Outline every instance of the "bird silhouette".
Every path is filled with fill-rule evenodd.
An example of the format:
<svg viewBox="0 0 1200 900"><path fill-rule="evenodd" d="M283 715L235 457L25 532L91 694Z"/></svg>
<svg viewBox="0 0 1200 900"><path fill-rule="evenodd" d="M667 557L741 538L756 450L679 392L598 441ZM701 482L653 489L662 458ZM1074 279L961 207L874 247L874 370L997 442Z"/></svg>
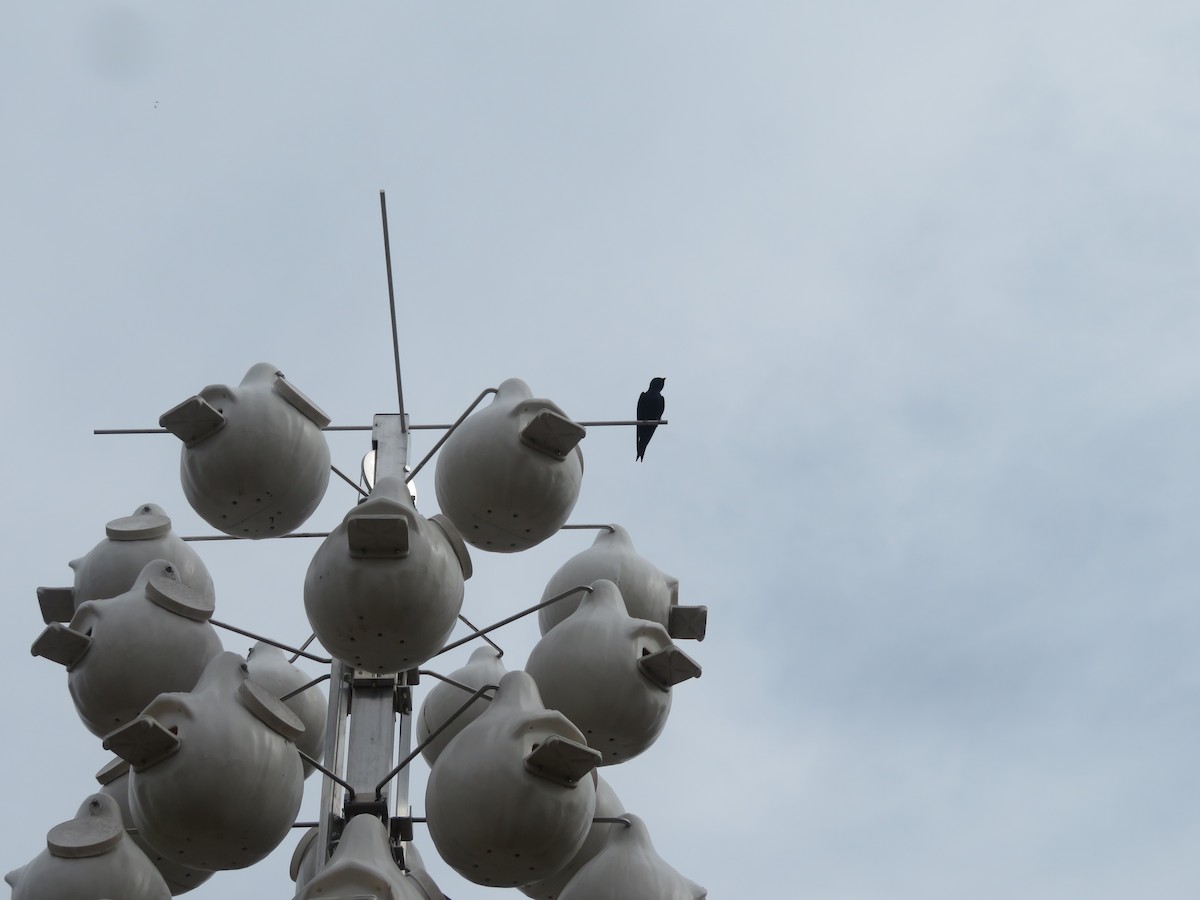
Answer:
<svg viewBox="0 0 1200 900"><path fill-rule="evenodd" d="M665 385L665 378L657 377L652 379L647 390L641 393L637 405L637 420L642 421L657 421L661 418L665 408L665 401L662 395L662 390ZM646 449L657 427L657 424L638 424L637 429L637 461L642 461Z"/></svg>

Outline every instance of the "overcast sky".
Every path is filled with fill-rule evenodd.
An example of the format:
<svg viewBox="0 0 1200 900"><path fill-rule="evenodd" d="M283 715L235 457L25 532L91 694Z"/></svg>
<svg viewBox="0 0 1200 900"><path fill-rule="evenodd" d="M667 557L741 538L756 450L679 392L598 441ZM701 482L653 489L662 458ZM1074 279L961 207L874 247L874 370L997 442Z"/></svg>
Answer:
<svg viewBox="0 0 1200 900"><path fill-rule="evenodd" d="M342 426L396 410L377 190L388 190L407 407L414 423L451 422L480 390L516 375L578 419L627 418L651 376L667 376L666 426L637 465L631 430L593 429L582 445L588 465L573 522L620 522L645 556L681 580L681 602L710 606L709 639L685 648L705 666L702 680L681 685L663 738L641 757L605 774L670 863L717 898L793 897L811 900L1194 899L1200 838L1200 606L1200 429L1194 422L1200 371L1200 5L1184 2L838 2L174 3L11 3L0 31L0 282L7 438L3 447L7 698L5 872L33 857L51 826L72 816L108 757L75 716L61 669L28 653L41 628L35 587L71 583L67 563L101 540L105 523L149 500L164 505L181 534L209 533L178 487L178 444L171 436L93 437L93 427L154 427L160 414L209 383L236 383L253 362L271 361ZM309 634L300 595L312 541L199 545L216 584L218 618L296 642ZM483 624L537 601L548 577L592 535L567 531L524 555L474 558L464 613ZM268 860L192 891L196 900L290 896L291 838ZM521 895L473 886L439 866L427 834L416 842L453 900ZM499 632L510 668L519 668L538 634L533 618ZM335 482L307 529L331 528L355 501L351 489ZM356 472L366 436L333 435L334 463ZM422 814L424 767L414 773L414 806ZM250 642L225 633L225 648L244 653ZM428 476L419 508L437 510ZM302 816L315 815L315 777Z"/></svg>

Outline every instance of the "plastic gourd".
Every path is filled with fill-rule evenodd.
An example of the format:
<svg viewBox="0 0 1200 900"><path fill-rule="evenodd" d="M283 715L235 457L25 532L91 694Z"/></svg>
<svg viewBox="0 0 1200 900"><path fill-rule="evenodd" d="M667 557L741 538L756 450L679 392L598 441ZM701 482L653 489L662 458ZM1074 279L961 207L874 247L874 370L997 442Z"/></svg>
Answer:
<svg viewBox="0 0 1200 900"><path fill-rule="evenodd" d="M25 866L7 874L5 879L12 887L11 900L135 900L169 900L171 893L161 875L126 833L117 802L111 797L97 792L86 799L73 819L55 826L47 834L47 848Z"/></svg>
<svg viewBox="0 0 1200 900"><path fill-rule="evenodd" d="M101 785L101 792L113 798L119 806L124 824L131 839L161 874L173 896L178 896L204 883L212 876L213 872L183 866L150 847L134 827L129 805L129 765L127 761L118 758L97 772L96 779Z"/></svg>
<svg viewBox="0 0 1200 900"><path fill-rule="evenodd" d="M317 866L320 856L317 850L319 831L318 826L311 826L301 837L294 849L289 868L289 875L299 892L317 875Z"/></svg>
<svg viewBox="0 0 1200 900"><path fill-rule="evenodd" d="M348 821L331 859L321 871L297 891L294 900L424 900L426 895L417 882L399 868L393 858L385 827L379 819L369 814L359 814Z"/></svg>
<svg viewBox="0 0 1200 900"><path fill-rule="evenodd" d="M671 607L678 602L678 579L665 574L637 553L627 531L619 525L610 525L611 531L600 531L591 547L575 555L560 567L547 584L542 599L546 600L576 585L589 584L599 579L606 579L617 584L631 617L652 621L668 627ZM569 616L579 604L581 598L573 596L539 609L539 627L543 635Z"/></svg>
<svg viewBox="0 0 1200 900"><path fill-rule="evenodd" d="M186 866L208 870L236 869L252 865L270 853L288 834L299 810L303 788L303 772L294 742L303 732L303 725L295 715L264 688L249 679L243 658L227 651L214 658L192 692L161 694L128 726L107 736L103 745L132 764L129 789L130 809L135 826L152 848Z"/></svg>
<svg viewBox="0 0 1200 900"><path fill-rule="evenodd" d="M482 886L511 887L542 880L564 867L580 849L589 831L596 804L593 769L599 757L583 743L583 736L562 714L544 709L532 677L516 670L502 677L495 698L484 712L447 745L430 770L426 792L426 815L431 838L444 861L467 879Z"/></svg>
<svg viewBox="0 0 1200 900"><path fill-rule="evenodd" d="M435 476L435 489L441 511L453 521L467 542L481 549L498 552L512 552L527 549L550 537L565 523L577 500L584 468L582 453L577 445L586 432L549 400L533 398L529 387L518 378L504 380L490 405L466 418L440 449Z"/></svg>
<svg viewBox="0 0 1200 900"><path fill-rule="evenodd" d="M246 661L249 677L279 699L309 684L313 679L288 661L286 654L280 649L264 642L258 642L248 652ZM296 747L320 763L324 750L324 739L327 716L327 698L318 685L313 685L282 701L304 726L304 732L296 740ZM306 779L314 769L308 761L302 761Z"/></svg>
<svg viewBox="0 0 1200 900"><path fill-rule="evenodd" d="M304 587L305 608L311 625L323 647L336 657L356 667L379 673L394 672L418 666L438 652L455 626L464 596L464 579L472 573L467 549L453 525L441 515L427 519L416 512L403 481L395 477L380 478L368 499L351 510L319 547L307 571Z"/></svg>
<svg viewBox="0 0 1200 900"><path fill-rule="evenodd" d="M404 862L406 871L412 881L418 887L420 900L447 900L428 872L421 856L414 843L409 842L405 845L404 854Z"/></svg>
<svg viewBox="0 0 1200 900"><path fill-rule="evenodd" d="M683 667L700 671L673 643L662 624L630 617L616 585L606 579L595 582L573 614L538 641L527 659L526 670L538 684L544 705L565 715L583 732L589 745L603 754L605 765L620 763L641 753L655 741L666 723L672 700L671 686Z"/></svg>
<svg viewBox="0 0 1200 900"><path fill-rule="evenodd" d="M561 892L583 865L596 856L605 844L612 829L625 827L618 823L594 821L581 848L564 868L544 880L520 887L521 892L535 900L557 900ZM624 812L624 807L610 785L602 778L597 777L595 818L611 818L621 816Z"/></svg>
<svg viewBox="0 0 1200 900"><path fill-rule="evenodd" d="M182 440L181 479L184 493L194 510L215 529L237 537L259 538L284 535L305 522L323 498L330 474L330 452L322 430L331 420L268 362L252 366L237 388L214 384L160 416L160 424Z"/></svg>
<svg viewBox="0 0 1200 900"><path fill-rule="evenodd" d="M100 737L132 721L159 693L192 690L211 659L223 650L219 638L209 622L213 612L212 599L184 585L173 563L156 559L145 566L128 592L106 599L87 601L80 606L67 626L54 622L46 628L32 646L32 652L67 666L69 690L80 718L93 733Z"/></svg>
<svg viewBox="0 0 1200 900"><path fill-rule="evenodd" d="M631 822L629 827L613 826L603 848L593 859L583 866L560 893L558 900L629 900L633 898L653 898L657 900L704 900L707 896L707 890L683 876L667 864L655 851L644 823L639 817L627 813L623 816Z"/></svg>
<svg viewBox="0 0 1200 900"><path fill-rule="evenodd" d="M488 708L489 702L484 696L472 702L451 722L451 717L470 699L471 693L488 684L498 685L506 670L496 650L486 644L473 651L466 665L447 676L470 690L445 682L438 682L426 695L416 720L417 742L422 745L422 756L431 767L447 744L469 724L477 719ZM435 738L426 744L429 736L449 720L449 725Z"/></svg>
<svg viewBox="0 0 1200 900"><path fill-rule="evenodd" d="M196 552L172 530L171 520L158 504L146 503L136 508L132 515L112 520L106 524L106 537L84 556L70 561L69 565L74 571L74 583L71 592L72 606L76 609L85 601L113 597L128 591L146 564L159 558L171 562L183 583L201 594L212 598L214 594L213 582L204 564ZM67 621L69 613L58 620Z"/></svg>

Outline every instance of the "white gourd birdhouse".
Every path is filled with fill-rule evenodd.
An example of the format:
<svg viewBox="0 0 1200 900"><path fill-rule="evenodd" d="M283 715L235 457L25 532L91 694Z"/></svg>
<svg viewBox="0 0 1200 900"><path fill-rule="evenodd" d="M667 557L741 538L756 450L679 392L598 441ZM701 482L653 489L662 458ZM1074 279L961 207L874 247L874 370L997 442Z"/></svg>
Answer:
<svg viewBox="0 0 1200 900"><path fill-rule="evenodd" d="M637 552L626 529L614 524L599 533L590 547L567 560L552 576L543 593L543 601L563 592L575 585L588 584L600 579L611 581L618 587L630 616L655 622L668 628L670 610L678 601L679 580L665 574ZM582 595L576 595L542 608L538 613L540 631L544 635L569 616L579 605Z"/></svg>
<svg viewBox="0 0 1200 900"><path fill-rule="evenodd" d="M145 900L169 900L171 892L159 872L128 836L116 800L98 792L85 799L74 819L55 826L47 835L47 848L25 866L7 874L5 879L12 887L12 900Z"/></svg>
<svg viewBox="0 0 1200 900"><path fill-rule="evenodd" d="M451 434L439 454L435 476L435 490L441 511L455 523L465 540L477 548L497 552L514 552L530 548L554 534L566 521L577 501L584 467L578 443L585 435L585 429L568 418L563 411L549 400L534 398L526 383L514 377L503 382L489 406L471 415Z"/></svg>
<svg viewBox="0 0 1200 900"><path fill-rule="evenodd" d="M581 868L561 892L557 900L629 900L633 898L653 898L657 900L704 900L707 896L707 890L691 881L669 866L655 851L644 823L638 816L627 813L623 816L631 822L630 827L614 826L610 832L604 846L596 856Z"/></svg>
<svg viewBox="0 0 1200 900"><path fill-rule="evenodd" d="M535 900L557 900L562 890L580 868L597 855L606 842L611 829L625 827L619 823L594 821L581 848L564 868L544 880L520 887L521 892ZM603 778L596 777L596 807L594 817L602 819L622 816L624 808L613 789Z"/></svg>
<svg viewBox="0 0 1200 900"><path fill-rule="evenodd" d="M304 732L296 741L296 747L319 763L324 753L324 740L327 717L327 697L318 685L313 685L284 700L284 696L310 683L314 679L289 662L285 653L276 646L259 641L247 653L246 661L249 677L283 702L303 724ZM308 761L302 761L306 779L314 769Z"/></svg>
<svg viewBox="0 0 1200 900"><path fill-rule="evenodd" d="M136 827L153 848L186 866L208 870L244 868L267 856L288 834L301 804L303 773L295 742L303 733L303 723L282 703L248 677L246 662L235 653L223 652L212 660L192 692L160 694L135 721L106 737L104 746L132 764L129 792L131 814Z"/></svg>
<svg viewBox="0 0 1200 900"><path fill-rule="evenodd" d="M117 758L96 773L96 779L101 785L100 791L117 801L128 835L161 874L173 896L178 896L204 883L212 876L212 872L183 866L151 847L135 828L129 805L129 775L130 767L127 761Z"/></svg>
<svg viewBox="0 0 1200 900"><path fill-rule="evenodd" d="M318 844L319 830L318 826L311 826L301 837L294 849L289 869L289 876L295 884L298 893L317 875L317 866L320 856L317 848Z"/></svg>
<svg viewBox="0 0 1200 900"><path fill-rule="evenodd" d="M544 879L567 865L586 839L596 805L593 770L600 756L586 746L581 733L562 714L544 708L532 677L516 670L503 676L494 699L483 713L448 744L430 770L426 793L426 814L431 837L442 859L468 880L486 886L513 887Z"/></svg>
<svg viewBox="0 0 1200 900"><path fill-rule="evenodd" d="M155 560L162 559L172 563L182 582L199 593L212 598L214 594L213 582L203 562L193 549L172 530L171 520L158 504L146 503L136 508L132 515L112 520L106 524L106 537L84 556L70 561L69 565L74 571L74 582L71 588L38 588L38 596L46 623L69 621L75 610L85 601L114 597L129 590L145 566Z"/></svg>
<svg viewBox="0 0 1200 900"><path fill-rule="evenodd" d="M194 510L215 529L236 537L261 538L287 534L303 524L321 501L330 476L330 452L323 431L330 418L268 362L252 366L238 386L212 385L160 416L160 425L182 439L181 478L184 493Z"/></svg>
<svg viewBox="0 0 1200 900"><path fill-rule="evenodd" d="M348 821L330 860L320 872L296 892L295 900L425 900L426 895L417 882L397 865L393 858L386 828L380 819L368 814L359 814Z"/></svg>
<svg viewBox="0 0 1200 900"><path fill-rule="evenodd" d="M477 719L488 708L489 700L484 697L476 699L451 721L451 717L470 699L471 693L489 684L498 685L506 670L497 651L486 644L474 650L465 666L451 673L448 677L462 686L439 681L425 697L416 720L417 742L422 745L422 756L431 767L446 745L469 724ZM449 720L449 725L429 743L425 743L433 733Z"/></svg>
<svg viewBox="0 0 1200 900"><path fill-rule="evenodd" d="M454 526L441 515L427 519L416 512L402 479L390 476L379 479L369 498L351 510L323 542L309 566L304 585L305 609L314 632L328 652L353 666L377 673L395 672L419 666L439 651L456 624L464 594L464 580L472 573L467 549Z"/></svg>
<svg viewBox="0 0 1200 900"><path fill-rule="evenodd" d="M546 707L560 711L583 732L589 745L603 754L605 765L617 764L644 752L657 738L665 725L671 704L673 684L700 673L699 667L674 645L662 624L630 617L617 587L611 581L599 580L583 598L575 611L539 641L530 653L525 670L536 680Z"/></svg>
<svg viewBox="0 0 1200 900"><path fill-rule="evenodd" d="M404 863L407 873L419 889L422 900L448 900L429 874L421 856L414 843L409 842L405 845L404 854Z"/></svg>
<svg viewBox="0 0 1200 900"><path fill-rule="evenodd" d="M128 592L111 598L85 601L67 624L50 623L35 642L31 651L66 666L69 690L80 718L93 733L100 737L132 721L159 693L192 690L211 659L223 650L220 640L209 621L213 612L212 598L182 584L173 563L156 559L145 566Z"/></svg>

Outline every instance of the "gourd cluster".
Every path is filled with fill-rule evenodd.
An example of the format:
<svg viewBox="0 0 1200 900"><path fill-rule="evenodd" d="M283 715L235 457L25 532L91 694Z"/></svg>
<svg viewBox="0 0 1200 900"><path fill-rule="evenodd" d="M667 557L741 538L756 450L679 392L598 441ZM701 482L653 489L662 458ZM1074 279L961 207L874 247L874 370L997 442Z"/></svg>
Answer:
<svg viewBox="0 0 1200 900"><path fill-rule="evenodd" d="M326 750L327 701L322 690L277 647L261 641L245 656L225 650L212 623L217 592L203 563L157 504L146 503L107 524L103 541L72 563L73 586L38 590L45 626L31 652L63 667L79 720L114 755L74 817L49 830L45 851L7 876L14 900L156 900L188 892L220 870L249 867L271 853L292 830L307 779ZM413 726L430 769L424 802L429 838L445 862L474 884L518 888L532 898L594 900L636 897L691 900L707 894L656 855L643 821L628 811L599 772L646 752L665 727L676 685L701 673L675 640L703 637L703 607L679 607L677 582L638 554L625 528L608 524L589 548L566 561L546 584L538 620L542 636L521 670L507 671L496 649L483 645L425 696ZM472 569L470 551L518 553L556 534L575 507L583 478L583 428L517 378L500 384L490 405L466 417L441 447L434 479L440 514L422 516L400 473L384 473L317 548L304 580L303 605L316 638L329 654L352 669L381 674L405 672L426 664L445 646L459 619ZM324 498L329 479L328 417L271 364L259 363L235 387L212 385L162 415L159 423L182 441L181 481L188 503L209 525L230 536L253 539L285 535L302 526ZM419 900L443 899L411 842L398 847L385 817L348 815L331 856L311 832L302 837L292 863L296 900L361 897Z"/></svg>

